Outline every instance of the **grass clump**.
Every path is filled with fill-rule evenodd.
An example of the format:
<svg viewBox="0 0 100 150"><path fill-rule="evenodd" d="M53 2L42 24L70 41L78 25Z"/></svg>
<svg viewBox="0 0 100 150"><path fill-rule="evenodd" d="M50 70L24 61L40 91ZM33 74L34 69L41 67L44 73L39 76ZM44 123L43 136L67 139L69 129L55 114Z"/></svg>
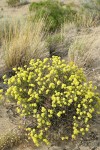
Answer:
<svg viewBox="0 0 100 150"><path fill-rule="evenodd" d="M5 66L6 70L10 70L14 67L23 66L28 63L33 58L41 58L48 57L49 53L47 49L46 48L46 44L45 39L47 35L47 32L45 32L44 23L44 22L42 19L35 22L34 21L34 26L32 22L28 21L23 19L24 20L18 21L20 20L15 20L9 23L9 22L4 23L4 28L2 31L3 36L2 38L2 42L3 56L5 57L3 57L5 64Z"/></svg>
<svg viewBox="0 0 100 150"><path fill-rule="evenodd" d="M24 133L20 130L18 129L14 129L12 130L6 134L4 135L0 135L0 150L6 150L13 147L15 145L19 144L21 141L22 143L22 141L25 137Z"/></svg>
<svg viewBox="0 0 100 150"><path fill-rule="evenodd" d="M47 1L43 1L38 3L34 2L30 5L29 10L32 12L36 11L35 12L35 17L32 19L34 20L34 18L36 19L43 17L47 19L45 19L46 25L47 27L48 25L49 31L54 31L60 28L62 24L63 24L65 20L70 21L73 19L73 15L77 12L74 10L69 6L63 4L57 1L49 0L45 0Z"/></svg>
<svg viewBox="0 0 100 150"><path fill-rule="evenodd" d="M95 27L99 25L100 23L99 19L100 17L99 13L93 10L90 10L90 9L83 6L82 8L81 6L81 8L77 13L74 19L74 21L77 26L78 27L87 28L91 27Z"/></svg>
<svg viewBox="0 0 100 150"><path fill-rule="evenodd" d="M95 91L95 87L93 87L91 82L87 82L82 69L80 69L72 63L66 65L65 61L60 59L60 57L54 56L51 58L46 58L42 60L38 59L37 60L31 59L29 66L24 66L24 68L19 67L17 68L13 68L14 72L15 70L15 75L8 79L5 74L4 79L4 83L8 85L8 89L4 92L8 101L14 101L17 105L17 111L22 119L23 117L26 125L26 129L28 136L32 138L33 141L38 147L41 142L48 144L53 140L67 140L71 138L74 139L79 135L83 135L88 131L90 126L89 121L91 120L94 110L95 112L94 105L98 97Z"/></svg>

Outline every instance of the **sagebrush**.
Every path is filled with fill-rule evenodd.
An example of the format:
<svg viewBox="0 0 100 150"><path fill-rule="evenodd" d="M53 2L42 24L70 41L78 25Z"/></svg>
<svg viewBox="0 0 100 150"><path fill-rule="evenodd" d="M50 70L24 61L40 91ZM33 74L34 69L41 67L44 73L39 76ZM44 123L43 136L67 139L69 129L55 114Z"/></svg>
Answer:
<svg viewBox="0 0 100 150"><path fill-rule="evenodd" d="M59 29L60 27L61 29L61 25L66 21L72 21L74 16L76 13L76 11L70 7L68 4L68 6L63 4L56 0L57 1L49 0L45 0L47 1L42 1L38 3L34 2L30 5L29 9L31 12L35 12L35 17L32 18L32 20L38 19L40 18L44 18L42 17L46 18L45 20L46 26L48 26L49 31L52 32L53 32Z"/></svg>

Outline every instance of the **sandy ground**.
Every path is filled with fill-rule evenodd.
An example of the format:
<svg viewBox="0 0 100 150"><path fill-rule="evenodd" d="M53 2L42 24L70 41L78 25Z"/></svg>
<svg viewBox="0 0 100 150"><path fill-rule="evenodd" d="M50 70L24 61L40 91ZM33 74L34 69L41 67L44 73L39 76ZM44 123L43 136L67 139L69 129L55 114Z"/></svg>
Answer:
<svg viewBox="0 0 100 150"><path fill-rule="evenodd" d="M6 113L7 110L2 106L0 106L0 136L1 136L8 133L8 131L9 133L11 129L15 128L15 126L11 121L8 116L7 111Z"/></svg>
<svg viewBox="0 0 100 150"><path fill-rule="evenodd" d="M8 7L7 2L6 4L6 0L0 0L0 17L3 18L17 17L25 16L28 12L29 8L28 10L29 7L29 4L20 6L21 7Z"/></svg>
<svg viewBox="0 0 100 150"><path fill-rule="evenodd" d="M6 1L8 0L0 0L0 18L4 19L7 18L12 18L13 20L13 16L15 18L16 16L16 18L20 17L25 16L28 14L29 10L29 6L31 2L37 2L41 0L29 0L30 3L26 5L22 5L17 7L8 7L7 2Z"/></svg>
<svg viewBox="0 0 100 150"><path fill-rule="evenodd" d="M29 9L29 4L25 5L24 5L17 7L11 8L13 7L8 7L7 3L5 2L8 0L0 0L0 18L3 18L1 19L6 18L10 18L17 17L18 18L19 17L26 16L29 11L29 10L28 7ZM32 2L38 2L42 0L29 0L30 4ZM69 1L69 2L74 1L72 0L60 0L65 3ZM79 0L74 0L76 2L74 3L79 4Z"/></svg>

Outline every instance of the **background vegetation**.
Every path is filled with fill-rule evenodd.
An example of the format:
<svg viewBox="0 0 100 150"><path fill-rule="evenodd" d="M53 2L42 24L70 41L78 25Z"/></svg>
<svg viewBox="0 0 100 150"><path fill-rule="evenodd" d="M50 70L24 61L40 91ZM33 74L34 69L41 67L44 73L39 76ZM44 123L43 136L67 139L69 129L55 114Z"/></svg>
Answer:
<svg viewBox="0 0 100 150"><path fill-rule="evenodd" d="M45 22L49 29L49 31L53 31L52 32L60 28L61 28L61 26L64 22L65 21L72 21L73 17L74 14L75 16L76 11L72 9L69 5L67 6L66 6L61 3L57 1L49 0L45 1L43 1L39 3L34 2L30 5L29 9L32 13L32 11L34 12L35 10L35 19L38 19L42 17L42 18L44 17L46 18ZM34 21L34 18L33 19Z"/></svg>

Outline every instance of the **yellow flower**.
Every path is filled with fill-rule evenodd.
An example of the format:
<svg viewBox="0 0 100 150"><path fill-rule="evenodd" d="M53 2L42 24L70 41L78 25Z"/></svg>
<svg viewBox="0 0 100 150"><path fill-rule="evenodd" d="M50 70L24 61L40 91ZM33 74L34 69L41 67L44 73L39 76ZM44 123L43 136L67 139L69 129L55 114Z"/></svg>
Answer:
<svg viewBox="0 0 100 150"><path fill-rule="evenodd" d="M74 100L70 99L67 101L71 104L73 101Z"/></svg>
<svg viewBox="0 0 100 150"><path fill-rule="evenodd" d="M37 109L35 109L32 111L36 114L37 113Z"/></svg>
<svg viewBox="0 0 100 150"><path fill-rule="evenodd" d="M43 63L46 63L48 60L48 58L45 58L43 61Z"/></svg>
<svg viewBox="0 0 100 150"><path fill-rule="evenodd" d="M81 95L81 92L79 91L77 91L77 95Z"/></svg>
<svg viewBox="0 0 100 150"><path fill-rule="evenodd" d="M42 119L41 123L44 124L45 124L45 120Z"/></svg>
<svg viewBox="0 0 100 150"><path fill-rule="evenodd" d="M0 94L4 93L3 92L3 89L0 89Z"/></svg>
<svg viewBox="0 0 100 150"><path fill-rule="evenodd" d="M57 80L58 79L54 78L54 81L57 82Z"/></svg>
<svg viewBox="0 0 100 150"><path fill-rule="evenodd" d="M19 101L17 101L17 105L20 105L22 103Z"/></svg>
<svg viewBox="0 0 100 150"><path fill-rule="evenodd" d="M33 137L32 138L32 139L36 146L38 147L39 145L37 138Z"/></svg>
<svg viewBox="0 0 100 150"><path fill-rule="evenodd" d="M31 128L26 128L26 131L31 131Z"/></svg>
<svg viewBox="0 0 100 150"><path fill-rule="evenodd" d="M58 117L61 117L62 113L62 111L59 111L57 114Z"/></svg>
<svg viewBox="0 0 100 150"><path fill-rule="evenodd" d="M66 88L66 84L62 84L61 88L64 89Z"/></svg>
<svg viewBox="0 0 100 150"><path fill-rule="evenodd" d="M17 109L17 113L20 113L21 111L18 107Z"/></svg>
<svg viewBox="0 0 100 150"><path fill-rule="evenodd" d="M90 131L89 130L89 128L85 128L86 132Z"/></svg>
<svg viewBox="0 0 100 150"><path fill-rule="evenodd" d="M46 94L48 94L50 90L46 90Z"/></svg>
<svg viewBox="0 0 100 150"><path fill-rule="evenodd" d="M83 132L84 130L84 128L80 128L80 132Z"/></svg>
<svg viewBox="0 0 100 150"><path fill-rule="evenodd" d="M39 99L39 97L37 93L33 96L37 99Z"/></svg>
<svg viewBox="0 0 100 150"><path fill-rule="evenodd" d="M80 132L75 128L73 133L75 134L73 135L76 135Z"/></svg>
<svg viewBox="0 0 100 150"><path fill-rule="evenodd" d="M76 116L73 116L73 119L76 119Z"/></svg>
<svg viewBox="0 0 100 150"><path fill-rule="evenodd" d="M48 140L47 139L43 139L43 143L44 141L48 146L50 144Z"/></svg>
<svg viewBox="0 0 100 150"><path fill-rule="evenodd" d="M61 83L61 81L57 81L57 85L60 85Z"/></svg>
<svg viewBox="0 0 100 150"><path fill-rule="evenodd" d="M45 113L41 113L41 117L45 118L43 117L45 117Z"/></svg>
<svg viewBox="0 0 100 150"><path fill-rule="evenodd" d="M7 75L5 75L1 78L6 79L7 77Z"/></svg>
<svg viewBox="0 0 100 150"><path fill-rule="evenodd" d="M46 123L47 126L50 126L51 124L48 120Z"/></svg>
<svg viewBox="0 0 100 150"><path fill-rule="evenodd" d="M61 137L62 140L65 140L65 137Z"/></svg>
<svg viewBox="0 0 100 150"><path fill-rule="evenodd" d="M92 118L92 116L88 111L87 116L90 118Z"/></svg>
<svg viewBox="0 0 100 150"><path fill-rule="evenodd" d="M55 88L55 84L54 83L50 83L49 85L49 89L50 88L54 89Z"/></svg>
<svg viewBox="0 0 100 150"><path fill-rule="evenodd" d="M28 91L28 95L31 95L32 91L32 89L31 87Z"/></svg>
<svg viewBox="0 0 100 150"><path fill-rule="evenodd" d="M42 107L41 111L44 112L46 112L46 108L44 107Z"/></svg>
<svg viewBox="0 0 100 150"><path fill-rule="evenodd" d="M53 110L48 109L48 112L51 114L53 114Z"/></svg>
<svg viewBox="0 0 100 150"><path fill-rule="evenodd" d="M74 135L72 135L72 139L75 139L77 137Z"/></svg>

